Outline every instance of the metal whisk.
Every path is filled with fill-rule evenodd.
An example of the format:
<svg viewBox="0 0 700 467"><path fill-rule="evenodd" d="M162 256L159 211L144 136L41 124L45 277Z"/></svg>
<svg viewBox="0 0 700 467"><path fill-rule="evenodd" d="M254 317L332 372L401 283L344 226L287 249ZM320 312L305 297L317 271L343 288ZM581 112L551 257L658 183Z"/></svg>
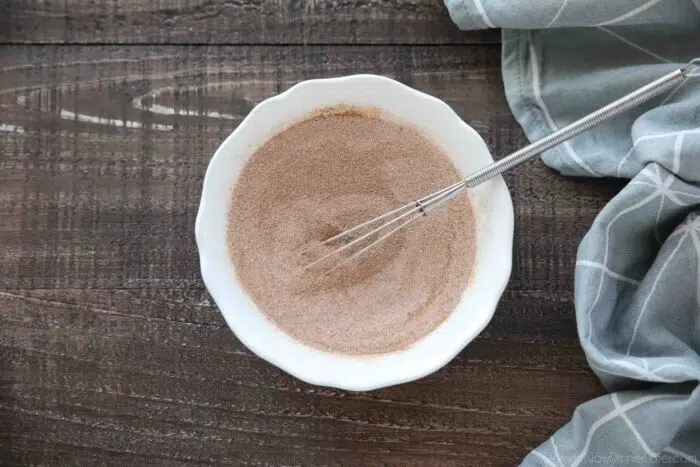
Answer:
<svg viewBox="0 0 700 467"><path fill-rule="evenodd" d="M696 58L683 67L668 74L607 105L553 133L472 174L461 181L394 210L367 221L305 249L302 253L308 253L324 245L339 244L337 248L306 265L305 270L326 263L343 252L351 253L326 270L328 274L355 259L392 235L454 197L464 189L474 187L491 178L521 164L539 154L558 145L583 132L646 101L678 86L688 77L698 75L696 70L700 68L700 58ZM382 221L380 225L372 227Z"/></svg>

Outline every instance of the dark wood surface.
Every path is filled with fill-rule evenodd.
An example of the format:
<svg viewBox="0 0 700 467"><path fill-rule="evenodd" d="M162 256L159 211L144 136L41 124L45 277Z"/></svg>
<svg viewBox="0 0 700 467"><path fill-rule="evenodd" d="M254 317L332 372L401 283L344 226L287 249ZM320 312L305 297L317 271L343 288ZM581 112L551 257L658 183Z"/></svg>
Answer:
<svg viewBox="0 0 700 467"><path fill-rule="evenodd" d="M453 25L441 0L159 0L155 1L133 0L105 1L83 0L0 0L0 41L32 43L133 44L299 44L440 44L498 43L498 31L461 32Z"/></svg>
<svg viewBox="0 0 700 467"><path fill-rule="evenodd" d="M384 74L443 99L482 134L495 155L503 155L527 142L507 108L500 79L498 44L478 43L453 29L439 3L423 0L392 2L361 0L336 2L337 16L322 1L272 2L246 1L135 2L43 1L16 2L0 1L0 33L6 42L0 49L0 464L5 465L415 465L513 465L569 419L575 406L603 392L594 375L589 371L577 338L573 310L573 276L576 247L597 212L619 187L615 182L563 178L536 161L506 177L515 202L516 224L513 275L492 323L466 350L440 371L420 381L368 393L355 393L305 385L252 355L229 331L200 280L193 228L204 171L213 152L253 105L303 79L363 72ZM134 107L134 98L144 101L187 111L188 115L159 115ZM211 117L214 111L231 115L228 119ZM175 30L165 31L169 17Z"/></svg>

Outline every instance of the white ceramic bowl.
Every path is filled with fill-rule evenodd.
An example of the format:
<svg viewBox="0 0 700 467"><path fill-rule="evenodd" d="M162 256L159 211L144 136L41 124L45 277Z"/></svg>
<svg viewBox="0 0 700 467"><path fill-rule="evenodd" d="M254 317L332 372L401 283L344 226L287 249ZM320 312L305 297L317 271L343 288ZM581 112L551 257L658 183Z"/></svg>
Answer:
<svg viewBox="0 0 700 467"><path fill-rule="evenodd" d="M257 105L215 153L207 169L195 230L204 282L229 326L244 345L260 357L308 383L351 390L370 390L414 380L434 372L455 357L490 321L510 275L512 259L513 211L510 195L501 177L495 178L470 191L477 225L477 247L475 272L456 309L444 323L424 338L405 350L380 356L360 357L333 354L314 349L294 340L265 318L237 282L235 270L228 253L226 239L227 212L233 187L243 166L256 149L283 128L321 108L340 104L378 108L382 118L419 128L449 155L460 172L465 175L494 161L482 138L442 101L387 78L373 75L355 75L346 77L304 81L284 92Z"/></svg>

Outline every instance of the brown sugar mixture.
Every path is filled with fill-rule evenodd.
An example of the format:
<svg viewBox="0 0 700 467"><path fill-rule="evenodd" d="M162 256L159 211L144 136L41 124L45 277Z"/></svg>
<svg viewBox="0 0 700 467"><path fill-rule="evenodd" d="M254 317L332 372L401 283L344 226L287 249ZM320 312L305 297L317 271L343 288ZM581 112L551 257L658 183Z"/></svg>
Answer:
<svg viewBox="0 0 700 467"><path fill-rule="evenodd" d="M240 283L262 312L283 331L298 341L328 352L354 355L387 353L404 349L431 332L451 314L468 284L475 255L475 231L473 213L467 196L463 194L416 222L352 262L329 275L323 275L323 269L302 269L311 260L300 253L304 248L461 179L460 175L446 156L425 137L413 129L356 112L328 111L295 124L276 135L255 152L244 168L233 191L228 228L230 254Z"/></svg>

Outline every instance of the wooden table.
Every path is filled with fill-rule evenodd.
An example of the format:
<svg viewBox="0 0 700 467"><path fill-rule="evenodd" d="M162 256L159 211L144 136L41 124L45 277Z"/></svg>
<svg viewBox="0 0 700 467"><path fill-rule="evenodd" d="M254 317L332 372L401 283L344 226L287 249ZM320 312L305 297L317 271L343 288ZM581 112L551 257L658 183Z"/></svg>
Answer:
<svg viewBox="0 0 700 467"><path fill-rule="evenodd" d="M212 153L255 103L303 79L359 73L382 73L442 99L483 135L494 154L502 156L527 142L508 109L501 84L499 32L462 33L454 27L439 0L228 0L93 1L1 0L0 5L0 377L0 465L200 465L217 464L332 465L514 465L570 418L576 405L603 393L583 356L576 333L573 303L575 249L594 217L620 186L608 181L576 180L559 176L538 161L506 176L515 204L516 222L513 275L491 325L464 351L441 371L420 381L369 393L355 393L306 385L255 357L231 334L201 282L193 230L203 176Z"/></svg>

